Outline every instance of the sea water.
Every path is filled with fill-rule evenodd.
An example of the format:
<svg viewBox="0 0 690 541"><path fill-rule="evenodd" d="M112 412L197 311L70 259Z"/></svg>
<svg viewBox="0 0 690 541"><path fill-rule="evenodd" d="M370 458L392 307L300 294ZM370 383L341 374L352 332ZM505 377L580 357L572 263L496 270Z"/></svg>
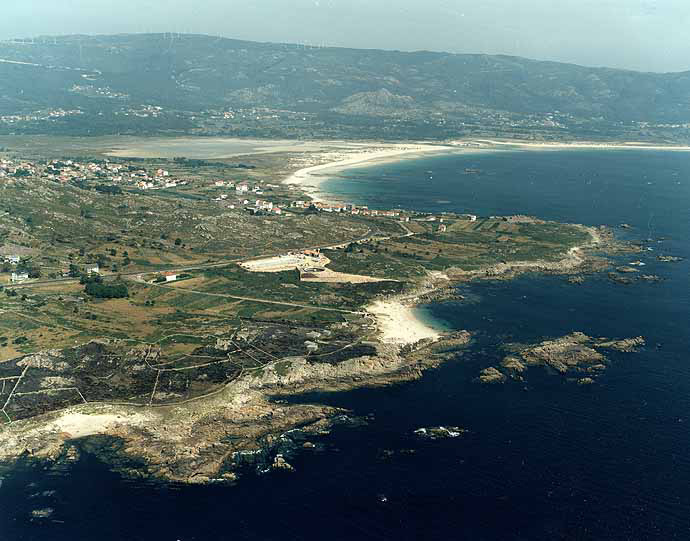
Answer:
<svg viewBox="0 0 690 541"><path fill-rule="evenodd" d="M304 451L291 459L295 474L246 475L236 486L184 487L123 480L88 453L72 467L58 472L27 465L7 474L0 489L0 540L97 540L490 539L690 539L690 183L690 153L645 150L493 151L443 156L347 171L325 184L326 192L376 208L412 208L436 213L450 211L488 215L522 213L560 221L612 226L621 239L648 240L649 252L617 257L617 264L642 259L644 273L659 275L663 281L625 286L611 282L605 275L590 277L583 285L569 284L562 277L529 275L507 282L490 282L461 286L464 301L425 306L422 311L450 328L471 330L476 338L467 353L425 374L421 380L380 389L362 389L344 393L314 394L297 398L341 406L369 419L365 427L342 426L320 441L319 451ZM500 362L505 342L532 342L574 331L611 338L644 335L648 344L637 353L612 353L610 367L592 386L579 386L539 368L531 369L525 382L486 387L475 381L480 369ZM458 438L435 441L419 440L413 433L418 427L463 426L469 432ZM679 263L659 263L658 254L686 257ZM32 510L53 508L50 518L32 518Z"/></svg>

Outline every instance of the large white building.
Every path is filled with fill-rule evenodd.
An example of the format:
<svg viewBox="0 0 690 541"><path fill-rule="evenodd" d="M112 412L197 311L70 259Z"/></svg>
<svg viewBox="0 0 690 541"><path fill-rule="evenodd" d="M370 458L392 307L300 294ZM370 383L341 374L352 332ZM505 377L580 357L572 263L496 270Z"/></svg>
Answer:
<svg viewBox="0 0 690 541"><path fill-rule="evenodd" d="M13 272L11 275L11 282L20 282L25 281L29 279L29 277L28 273L24 272Z"/></svg>

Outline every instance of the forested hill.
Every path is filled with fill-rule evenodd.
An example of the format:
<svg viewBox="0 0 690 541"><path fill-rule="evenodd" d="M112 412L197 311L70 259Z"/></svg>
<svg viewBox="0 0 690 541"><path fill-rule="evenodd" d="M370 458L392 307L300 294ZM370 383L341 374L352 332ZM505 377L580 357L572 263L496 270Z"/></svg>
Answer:
<svg viewBox="0 0 690 541"><path fill-rule="evenodd" d="M504 56L325 48L251 42L196 35L144 34L107 36L72 36L0 43L0 129L5 132L124 133L173 132L223 133L244 135L376 136L445 138L472 134L515 135L530 133L546 138L566 134L585 137L633 136L679 139L687 137L690 120L690 72L660 74L587 67Z"/></svg>

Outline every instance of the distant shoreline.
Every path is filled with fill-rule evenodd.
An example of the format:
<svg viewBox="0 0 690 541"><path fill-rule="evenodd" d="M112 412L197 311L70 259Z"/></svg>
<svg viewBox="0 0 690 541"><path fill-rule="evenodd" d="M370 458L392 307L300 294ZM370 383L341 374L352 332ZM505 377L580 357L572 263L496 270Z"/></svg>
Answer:
<svg viewBox="0 0 690 541"><path fill-rule="evenodd" d="M432 154L460 153L463 149L452 145L428 144L381 144L366 145L352 152L345 152L335 155L333 161L308 166L298 170L282 181L285 185L297 185L313 202L323 202L327 195L320 190L322 183L330 179L333 174L355 167L400 161ZM376 319L380 340L384 343L401 346L414 343L425 339L438 340L442 333L427 320L414 310L414 297L403 303L400 298L390 298L375 301L366 307L367 312Z"/></svg>
<svg viewBox="0 0 690 541"><path fill-rule="evenodd" d="M624 150L652 150L690 152L690 146L668 145L651 145L639 142L533 142L521 140L506 140L472 139L433 143L361 143L362 149L354 152L344 152L333 160L326 163L310 165L293 173L283 180L283 184L299 186L314 202L326 202L329 195L321 189L322 184L337 174L352 168L369 166L377 164L391 163L432 154L447 154L510 149L525 150L576 150L581 149Z"/></svg>
<svg viewBox="0 0 690 541"><path fill-rule="evenodd" d="M674 145L647 144L642 142L579 142L575 141L569 142L556 141L552 142L535 142L520 140L500 140L478 139L477 140L465 141L461 140L452 142L452 144L464 145L475 143L479 145L487 145L483 148L501 147L513 147L543 149L621 149L644 150L684 151L685 152L690 151L690 146Z"/></svg>
<svg viewBox="0 0 690 541"><path fill-rule="evenodd" d="M559 143L549 144L516 142L500 142L484 140L456 141L442 145L436 144L380 144L362 145L363 149L335 154L332 161L308 166L298 170L283 180L283 184L298 186L313 202L324 202L335 199L320 189L323 183L331 179L335 174L356 167L363 167L377 164L397 162L437 154L464 154L505 150L509 147L525 150L533 149L543 150L550 149L565 150L583 148L617 148L636 149L637 147L626 144L615 144L605 145L590 143ZM443 333L439 326L415 310L420 294L375 300L365 308L376 320L380 339L383 343L399 345L412 344L424 339L438 340ZM558 262L556 266L567 264L577 266L583 262L579 247L570 250L563 260ZM524 268L546 268L550 265L541 262L531 262L509 266L505 270ZM588 228L594 245L601 242L593 228ZM690 147L674 147L681 150L690 151ZM643 147L664 149L666 147Z"/></svg>
<svg viewBox="0 0 690 541"><path fill-rule="evenodd" d="M364 145L362 149L354 152L343 152L332 161L321 164L310 165L298 170L283 180L283 184L299 186L313 201L322 202L327 195L320 190L321 185L330 179L332 175L355 167L362 167L377 164L390 163L432 154L456 153L467 149L449 144L426 144L422 143L414 144L392 144L382 143L378 144Z"/></svg>

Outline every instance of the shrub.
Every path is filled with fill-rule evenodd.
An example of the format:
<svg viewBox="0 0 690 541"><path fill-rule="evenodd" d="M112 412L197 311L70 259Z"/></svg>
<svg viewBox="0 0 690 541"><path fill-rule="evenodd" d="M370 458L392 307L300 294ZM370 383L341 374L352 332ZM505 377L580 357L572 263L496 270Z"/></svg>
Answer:
<svg viewBox="0 0 690 541"><path fill-rule="evenodd" d="M121 282L119 283L108 284L93 282L88 282L85 287L85 292L92 297L109 299L116 298L124 298L129 297L127 285Z"/></svg>

